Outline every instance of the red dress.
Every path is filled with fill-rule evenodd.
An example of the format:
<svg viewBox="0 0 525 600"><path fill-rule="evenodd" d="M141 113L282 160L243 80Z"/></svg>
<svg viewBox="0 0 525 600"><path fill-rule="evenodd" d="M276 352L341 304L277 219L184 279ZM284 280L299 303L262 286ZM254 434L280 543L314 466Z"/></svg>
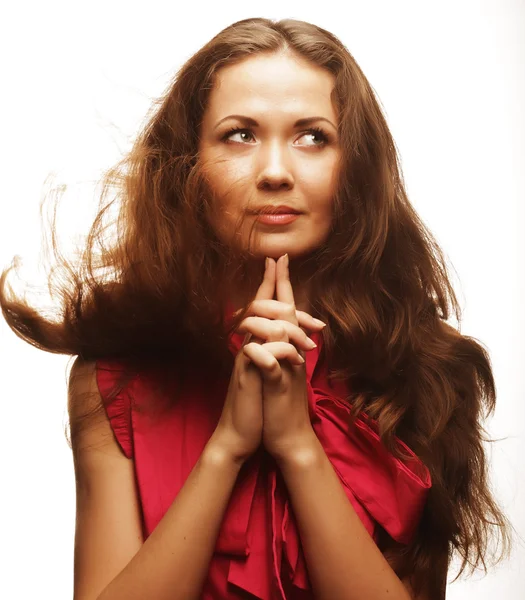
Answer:
<svg viewBox="0 0 525 600"><path fill-rule="evenodd" d="M261 447L241 468L224 517L202 594L202 600L242 599L257 598L264 600L314 600L297 527L285 484L272 456ZM380 444L375 421L360 417L353 432L347 425L349 409L343 398L349 391L342 382L329 383L326 378L326 366L318 359L322 346L322 334L315 332L310 336L319 346L305 354L307 383L312 425L353 507L371 536L376 540L376 524L380 524L394 540L403 543L410 541L418 525L431 482L428 469L400 439L399 444L414 458L407 463L396 459ZM133 459L142 512L144 540L148 537L165 514L193 468L215 428L221 413L229 379L209 381L198 375L191 377L191 385L184 387L175 406L159 420L153 421L144 414L131 408L130 396L140 403L156 380L154 370L142 371L114 398L108 400L108 394L123 364L116 361L98 360L97 365L97 381L115 437L127 457ZM229 349L236 356L245 336L235 333L230 338Z"/></svg>

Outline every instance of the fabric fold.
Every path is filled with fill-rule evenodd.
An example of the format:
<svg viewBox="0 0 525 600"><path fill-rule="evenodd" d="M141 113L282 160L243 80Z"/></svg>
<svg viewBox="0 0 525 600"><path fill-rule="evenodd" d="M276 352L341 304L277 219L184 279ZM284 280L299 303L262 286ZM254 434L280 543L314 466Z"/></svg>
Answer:
<svg viewBox="0 0 525 600"><path fill-rule="evenodd" d="M315 332L310 335L317 344L317 348L305 354L308 397L313 428L342 484L344 491L369 534L375 538L376 523L380 524L395 540L404 544L409 543L417 528L431 483L429 471L417 456L398 438L397 442L412 459L404 462L396 458L381 444L376 422L363 416L358 418L353 429L348 424L350 408L343 399L346 387L338 382L317 387L312 381L327 381L325 377L314 377L315 370L324 368L318 360L322 347L322 333ZM242 478L234 491L219 534L216 551L230 555L230 563L228 581L262 600L286 599L284 589L292 585L305 590L311 590L305 558L301 547L300 536L286 488L280 477L277 466L270 455L261 448L243 466ZM235 355L241 347L244 336L234 333L230 338L229 349ZM283 559L287 564L288 583L281 580Z"/></svg>
<svg viewBox="0 0 525 600"><path fill-rule="evenodd" d="M110 393L113 389L118 376L122 372L123 368L121 364L117 361L103 360L97 360L96 379L100 394L103 400L104 408L109 419L116 439L127 458L133 458L133 448L130 401L126 389L123 389L111 397Z"/></svg>

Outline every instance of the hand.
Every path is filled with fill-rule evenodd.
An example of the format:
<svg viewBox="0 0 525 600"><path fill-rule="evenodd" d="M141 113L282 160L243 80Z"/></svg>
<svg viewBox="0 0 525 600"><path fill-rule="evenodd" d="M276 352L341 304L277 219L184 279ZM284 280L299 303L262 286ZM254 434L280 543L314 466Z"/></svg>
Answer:
<svg viewBox="0 0 525 600"><path fill-rule="evenodd" d="M275 292L275 261L269 259L262 282L248 310L248 315L240 324L236 331L240 333L246 333L243 344L236 357L227 394L219 421L210 443L222 451L226 451L229 457L241 463L256 451L262 440L263 421L262 378L259 368L253 364L244 350L248 344L257 345L265 341L275 339L275 327L278 322L258 315L276 316L275 309L279 309L279 303L273 299ZM283 321L277 330L277 340L282 336L282 326L286 327L289 338L293 339L298 345L306 349L311 349L306 333L299 327ZM296 311L296 320L307 329L319 330L325 325L303 311ZM304 362L294 346L288 345L278 351L279 358L287 358L299 364Z"/></svg>
<svg viewBox="0 0 525 600"><path fill-rule="evenodd" d="M260 445L262 438L263 415L262 410L262 382L259 370L251 362L243 350L251 335L248 328L244 327L243 332L247 332L240 350L236 355L227 393L220 418L216 428L208 444L217 448L235 462L242 464L255 452ZM275 286L274 276L266 274L256 294L255 301L273 297ZM241 327L249 319L245 318L241 323ZM242 331L240 326L237 331Z"/></svg>
<svg viewBox="0 0 525 600"><path fill-rule="evenodd" d="M304 338L300 335L299 323L288 268L288 256L284 255L276 262L269 259L275 266L275 282L277 290L277 301L272 301L271 317L278 319L279 327L272 328L272 332L266 343L248 343L242 350L260 370L262 377L263 411L263 445L277 460L286 459L300 446L308 444L316 437L310 420L304 360L304 353L289 342L291 338L299 346L307 349ZM298 360L297 356L303 358L302 362ZM289 360L280 362L284 357ZM308 315L312 323L313 318Z"/></svg>

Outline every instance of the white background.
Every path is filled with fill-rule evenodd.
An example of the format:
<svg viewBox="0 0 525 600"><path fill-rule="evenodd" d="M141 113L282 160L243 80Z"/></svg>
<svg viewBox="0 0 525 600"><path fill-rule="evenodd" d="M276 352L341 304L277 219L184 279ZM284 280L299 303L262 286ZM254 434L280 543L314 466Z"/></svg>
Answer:
<svg viewBox="0 0 525 600"><path fill-rule="evenodd" d="M490 436L505 439L491 446L491 476L496 495L521 536L525 538L525 416L523 386L524 350L525 109L525 3L511 0L418 2L412 1L323 2L307 9L304 2L267 2L252 9L248 3L186 3L161 2L48 2L11 3L3 9L0 54L2 63L1 132L0 266L5 268L16 254L24 259L21 277L33 286L44 281L37 272L42 234L38 209L47 175L56 173L53 185L69 185L59 213L59 229L70 239L87 232L94 206L94 187L88 184L125 151L155 97L160 95L179 65L229 23L248 17L295 18L312 22L339 36L361 66L382 102L401 156L410 199L438 239L455 271L455 283L463 311L462 332L480 340L490 351L498 390L497 414L486 424ZM72 457L64 435L66 420L66 368L70 357L41 352L17 337L0 319L1 401L0 439L2 482L1 506L3 558L0 596L7 599L72 598L75 491ZM485 577L478 576L449 585L448 599L525 599L525 544L516 540L513 556ZM67 238L60 246L67 252ZM9 280L18 288L16 276Z"/></svg>

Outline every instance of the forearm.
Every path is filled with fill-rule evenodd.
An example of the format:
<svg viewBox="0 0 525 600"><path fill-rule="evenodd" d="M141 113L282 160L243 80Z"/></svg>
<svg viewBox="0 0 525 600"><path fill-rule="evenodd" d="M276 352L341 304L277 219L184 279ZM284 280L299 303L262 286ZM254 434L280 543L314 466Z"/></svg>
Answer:
<svg viewBox="0 0 525 600"><path fill-rule="evenodd" d="M391 568L364 526L347 497L341 483L317 437L313 433L313 438L296 450L292 456L279 459L278 463L286 484L297 523L310 579L317 600L411 600L407 590Z"/></svg>
<svg viewBox="0 0 525 600"><path fill-rule="evenodd" d="M152 600L197 600L201 595L220 528L241 464L232 460L210 440L179 493L162 519L127 566L101 593L98 600L130 600L148 598Z"/></svg>

